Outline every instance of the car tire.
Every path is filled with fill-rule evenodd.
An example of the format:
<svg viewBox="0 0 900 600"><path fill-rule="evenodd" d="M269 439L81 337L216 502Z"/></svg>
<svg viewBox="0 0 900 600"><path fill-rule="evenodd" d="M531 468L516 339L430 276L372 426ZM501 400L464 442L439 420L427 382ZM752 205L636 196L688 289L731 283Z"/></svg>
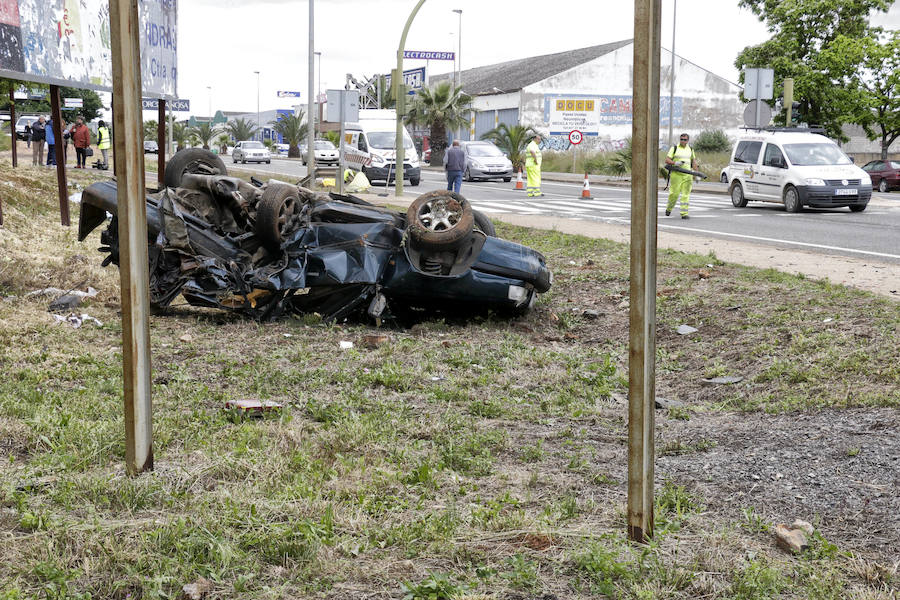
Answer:
<svg viewBox="0 0 900 600"><path fill-rule="evenodd" d="M867 206L867 204L857 204L853 205L850 205L849 208L851 212L862 212L866 210Z"/></svg>
<svg viewBox="0 0 900 600"><path fill-rule="evenodd" d="M510 177L504 177L503 180L503 182L510 183L512 178Z"/></svg>
<svg viewBox="0 0 900 600"><path fill-rule="evenodd" d="M425 250L451 250L459 246L472 232L474 223L473 212L470 203L462 196L452 191L436 190L420 195L407 209L407 229L412 243Z"/></svg>
<svg viewBox="0 0 900 600"><path fill-rule="evenodd" d="M233 164L237 164L237 159L235 158L233 158Z"/></svg>
<svg viewBox="0 0 900 600"><path fill-rule="evenodd" d="M487 215L480 211L472 209L474 225L476 227L489 237L497 237L493 223Z"/></svg>
<svg viewBox="0 0 900 600"><path fill-rule="evenodd" d="M271 164L271 160L267 160L266 163L267 164Z"/></svg>
<svg viewBox="0 0 900 600"><path fill-rule="evenodd" d="M878 188L879 192L883 193L887 193L889 191L888 187L887 182L885 179L881 179L879 183Z"/></svg>
<svg viewBox="0 0 900 600"><path fill-rule="evenodd" d="M413 187L415 187L419 185L420 183L420 178L418 177L414 178L411 178L410 181L410 185Z"/></svg>
<svg viewBox="0 0 900 600"><path fill-rule="evenodd" d="M797 189L792 185L787 185L783 193L783 199L786 211L792 213L797 213L801 211L802 207Z"/></svg>
<svg viewBox="0 0 900 600"><path fill-rule="evenodd" d="M733 206L737 208L741 208L746 207L748 201L743 192L742 186L739 181L735 181L731 188L730 193Z"/></svg>
<svg viewBox="0 0 900 600"><path fill-rule="evenodd" d="M262 194L258 204L254 230L263 245L271 251L277 251L294 225L294 216L299 213L300 200L297 188L287 184L269 184Z"/></svg>
<svg viewBox="0 0 900 600"><path fill-rule="evenodd" d="M464 181L468 182L472 182L473 181L469 168L467 167L464 172L463 177Z"/></svg>
<svg viewBox="0 0 900 600"><path fill-rule="evenodd" d="M200 148L186 148L175 153L169 161L165 168L164 183L166 187L176 188L180 186L183 175L191 173L210 175L227 175L227 169L225 164L219 156L207 150Z"/></svg>

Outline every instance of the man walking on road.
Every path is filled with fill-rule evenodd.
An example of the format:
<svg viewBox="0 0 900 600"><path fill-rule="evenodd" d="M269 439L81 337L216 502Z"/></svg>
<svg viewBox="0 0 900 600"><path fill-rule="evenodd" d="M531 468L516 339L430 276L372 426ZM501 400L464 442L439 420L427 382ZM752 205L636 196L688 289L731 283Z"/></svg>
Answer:
<svg viewBox="0 0 900 600"><path fill-rule="evenodd" d="M693 181L692 175L675 171L670 171L670 190L665 215L669 216L680 196L680 211L682 219L688 219L689 199ZM679 145L672 147L667 154L666 164L684 168L697 169L698 165L694 152L688 144L689 138L688 133L681 133Z"/></svg>
<svg viewBox="0 0 900 600"><path fill-rule="evenodd" d="M465 168L466 161L464 152L460 146L459 140L454 140L451 146L445 154L445 167L447 179L447 190L459 193L461 188L462 174Z"/></svg>
<svg viewBox="0 0 900 600"><path fill-rule="evenodd" d="M542 154L540 148L541 136L536 134L530 143L526 146L525 155L525 165L527 177L527 197L538 197L543 196L541 189L541 174Z"/></svg>

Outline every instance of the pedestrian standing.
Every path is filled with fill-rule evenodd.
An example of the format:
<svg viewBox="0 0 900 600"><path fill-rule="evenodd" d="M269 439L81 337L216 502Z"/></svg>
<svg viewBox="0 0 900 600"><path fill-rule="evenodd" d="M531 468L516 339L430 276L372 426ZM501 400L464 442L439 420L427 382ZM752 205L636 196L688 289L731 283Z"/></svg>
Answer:
<svg viewBox="0 0 900 600"><path fill-rule="evenodd" d="M527 177L527 184L526 189L528 197L539 197L543 196L541 189L541 176L542 154L540 147L541 140L541 136L536 134L526 147L525 156L525 165Z"/></svg>
<svg viewBox="0 0 900 600"><path fill-rule="evenodd" d="M688 219L689 198L692 188L693 178L692 174L670 171L670 191L665 215L669 216L680 196L680 213L682 219ZM688 144L690 136L686 133L681 133L678 145L671 148L667 154L665 164L685 168L689 165L691 170L696 170L699 166L692 148Z"/></svg>
<svg viewBox="0 0 900 600"><path fill-rule="evenodd" d="M83 117L78 116L74 125L71 131L71 135L76 154L76 168L83 169L86 167L86 161L87 157L86 150L90 147L91 137L90 130L84 123Z"/></svg>
<svg viewBox="0 0 900 600"><path fill-rule="evenodd" d="M27 148L31 147L32 134L30 125L26 123L25 127L24 128L24 136L27 144Z"/></svg>
<svg viewBox="0 0 900 600"><path fill-rule="evenodd" d="M47 152L46 166L56 165L55 148L55 135L53 129L52 119L48 119L46 123L45 132L48 152Z"/></svg>
<svg viewBox="0 0 900 600"><path fill-rule="evenodd" d="M98 148L102 154L102 168L108 168L108 152L111 145L111 140L109 131L104 121L100 120L98 124L98 128L97 132L98 138Z"/></svg>
<svg viewBox="0 0 900 600"><path fill-rule="evenodd" d="M460 193L463 172L465 168L466 161L465 154L460 145L459 140L454 140L451 146L447 151L444 158L447 181L447 190Z"/></svg>
<svg viewBox="0 0 900 600"><path fill-rule="evenodd" d="M37 121L34 121L31 125L31 132L33 144L32 147L33 154L32 161L32 166L41 166L43 163L43 153L45 142L45 121L43 116L40 116Z"/></svg>

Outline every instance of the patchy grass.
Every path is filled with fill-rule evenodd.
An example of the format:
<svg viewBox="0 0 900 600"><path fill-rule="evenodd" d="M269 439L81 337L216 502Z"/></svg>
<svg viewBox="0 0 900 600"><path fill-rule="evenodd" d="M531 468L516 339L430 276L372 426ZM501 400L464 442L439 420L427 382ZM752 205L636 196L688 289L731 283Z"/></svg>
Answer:
<svg viewBox="0 0 900 600"><path fill-rule="evenodd" d="M377 349L339 350L340 340L358 341L371 327L361 324L324 324L311 317L261 324L179 304L152 319L155 471L133 478L125 476L118 270L100 268L99 233L78 244L75 227L59 227L53 173L0 165L5 221L0 240L0 598L173 598L200 576L211 581L213 598L530 598L552 593L561 598L897 598L896 548L900 539L895 524L890 461L900 378L899 305L827 283L724 264L713 257L670 252L660 254L658 390L685 403L679 411L658 413L656 535L650 545L634 546L624 538L628 250L616 243L499 225L501 235L542 249L554 269L555 285L529 316L511 322L487 316L464 322L430 321L408 330L387 330L392 341ZM53 324L46 298L24 294L49 286L101 290L79 309L104 323L76 328ZM805 516L820 530L809 553L793 558L774 548L770 524ZM226 399L275 399L285 407L264 419L246 419L223 410ZM700 380L713 373L745 376L737 386L706 387ZM826 428L839 425L866 434L838 443ZM790 435L769 457L754 455L765 442ZM812 502L827 487L842 495L843 502ZM802 455L795 444L819 438L819 452ZM80 186L100 177L88 171L70 176ZM700 330L690 337L673 333L685 321ZM601 312L596 320L582 316L588 307ZM795 469L787 463L792 452L802 458ZM698 279L699 268L712 271L710 279Z"/></svg>

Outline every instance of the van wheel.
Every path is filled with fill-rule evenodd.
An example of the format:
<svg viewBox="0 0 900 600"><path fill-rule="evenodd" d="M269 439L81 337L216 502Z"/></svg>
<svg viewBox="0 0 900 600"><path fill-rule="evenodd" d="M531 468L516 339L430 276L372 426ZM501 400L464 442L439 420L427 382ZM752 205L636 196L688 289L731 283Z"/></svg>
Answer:
<svg viewBox="0 0 900 600"><path fill-rule="evenodd" d="M850 205L849 208L851 212L860 212L864 211L867 207L867 204L858 204L854 205Z"/></svg>
<svg viewBox="0 0 900 600"><path fill-rule="evenodd" d="M800 212L802 207L797 189L793 185L789 185L785 188L783 198L786 211L792 213L796 213Z"/></svg>
<svg viewBox="0 0 900 600"><path fill-rule="evenodd" d="M739 208L746 207L748 201L743 192L742 185L737 181L735 181L730 190L731 194L732 203L734 207Z"/></svg>

